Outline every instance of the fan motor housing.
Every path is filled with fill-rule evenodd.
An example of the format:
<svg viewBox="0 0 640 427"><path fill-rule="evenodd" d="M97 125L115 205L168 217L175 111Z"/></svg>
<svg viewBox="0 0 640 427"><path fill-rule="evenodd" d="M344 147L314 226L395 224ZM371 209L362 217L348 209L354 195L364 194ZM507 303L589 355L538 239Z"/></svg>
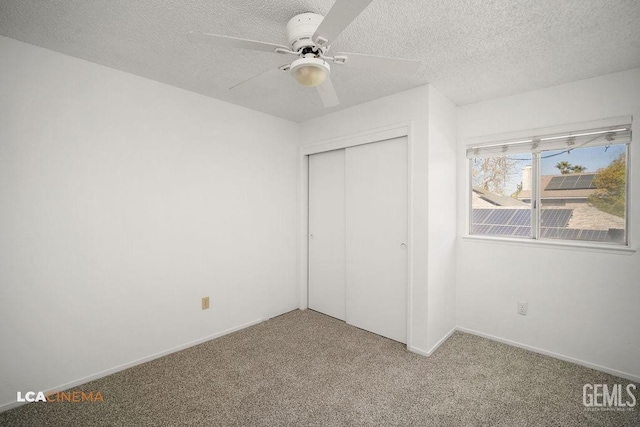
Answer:
<svg viewBox="0 0 640 427"><path fill-rule="evenodd" d="M297 52L306 47L311 47L315 46L315 42L311 39L314 33L324 18L322 15L311 13L303 13L295 16L288 21L286 29L287 28L288 39L293 51Z"/></svg>

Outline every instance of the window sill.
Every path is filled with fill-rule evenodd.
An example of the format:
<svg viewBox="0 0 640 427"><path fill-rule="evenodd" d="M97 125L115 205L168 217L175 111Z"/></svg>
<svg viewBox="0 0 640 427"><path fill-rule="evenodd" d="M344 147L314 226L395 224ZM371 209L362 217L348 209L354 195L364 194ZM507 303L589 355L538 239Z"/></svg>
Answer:
<svg viewBox="0 0 640 427"><path fill-rule="evenodd" d="M637 252L635 248L624 246L620 246L596 244L592 244L584 242L579 242L560 241L560 242L545 240L522 239L498 237L475 235L464 235L461 240L501 244L516 245L522 245L532 247L536 247L551 248L569 250L578 250L590 252L596 252L626 255L631 255Z"/></svg>

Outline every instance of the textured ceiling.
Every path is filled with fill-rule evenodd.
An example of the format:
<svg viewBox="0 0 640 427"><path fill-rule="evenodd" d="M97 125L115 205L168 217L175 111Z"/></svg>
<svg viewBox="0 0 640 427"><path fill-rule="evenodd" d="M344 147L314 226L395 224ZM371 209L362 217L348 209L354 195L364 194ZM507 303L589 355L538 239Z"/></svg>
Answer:
<svg viewBox="0 0 640 427"><path fill-rule="evenodd" d="M408 78L362 69L332 67L332 80L342 102L338 107L324 110L314 90L300 87L285 73L264 84L247 87L230 92L228 88L254 75L285 63L286 56L192 44L185 39L187 31L200 31L286 44L285 23L295 14L308 11L326 14L334 0L45 0L0 0L0 34L15 39L295 121L301 121L430 82L458 104L465 104L633 68L640 67L640 1L636 0L375 0L333 43L332 52L344 51L419 59L424 63L415 76Z"/></svg>

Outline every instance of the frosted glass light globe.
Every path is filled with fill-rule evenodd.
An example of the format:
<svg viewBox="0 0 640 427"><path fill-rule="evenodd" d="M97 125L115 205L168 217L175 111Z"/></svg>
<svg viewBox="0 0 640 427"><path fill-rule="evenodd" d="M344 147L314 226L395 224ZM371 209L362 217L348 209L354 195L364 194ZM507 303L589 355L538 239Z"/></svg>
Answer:
<svg viewBox="0 0 640 427"><path fill-rule="evenodd" d="M302 85L306 87L314 87L319 85L324 82L330 72L330 67L324 60L317 58L301 58L291 63L291 73L296 80Z"/></svg>

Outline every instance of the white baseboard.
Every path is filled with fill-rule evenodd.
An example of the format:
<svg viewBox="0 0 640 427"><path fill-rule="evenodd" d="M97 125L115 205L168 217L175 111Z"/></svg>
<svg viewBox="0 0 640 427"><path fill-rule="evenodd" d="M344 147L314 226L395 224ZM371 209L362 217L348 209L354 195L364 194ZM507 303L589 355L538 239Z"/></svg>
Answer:
<svg viewBox="0 0 640 427"><path fill-rule="evenodd" d="M635 375L592 363L542 349L517 342L495 336L467 328L457 327L456 329L461 332L467 333L489 339L498 342L548 356L596 370L601 371L616 376L627 379L634 382L640 382L640 376Z"/></svg>
<svg viewBox="0 0 640 427"><path fill-rule="evenodd" d="M47 394L70 389L86 383L115 373L159 358L200 344L240 330L257 324L262 323L263 319L257 319L225 330L172 348L108 369L61 385L44 390L35 390L38 391L43 391ZM8 402L0 405L0 412L2 412L25 404L27 402Z"/></svg>
<svg viewBox="0 0 640 427"><path fill-rule="evenodd" d="M456 331L456 328L454 327L444 336L429 350L424 350L420 348L412 346L407 346L407 350L414 353L424 356L429 357Z"/></svg>
<svg viewBox="0 0 640 427"><path fill-rule="evenodd" d="M427 353L428 356L432 355L457 329L458 328L454 327L437 342Z"/></svg>
<svg viewBox="0 0 640 427"><path fill-rule="evenodd" d="M430 354L425 350L421 349L417 347L411 346L408 345L407 348L408 351L418 354L422 356L427 356L427 358Z"/></svg>

